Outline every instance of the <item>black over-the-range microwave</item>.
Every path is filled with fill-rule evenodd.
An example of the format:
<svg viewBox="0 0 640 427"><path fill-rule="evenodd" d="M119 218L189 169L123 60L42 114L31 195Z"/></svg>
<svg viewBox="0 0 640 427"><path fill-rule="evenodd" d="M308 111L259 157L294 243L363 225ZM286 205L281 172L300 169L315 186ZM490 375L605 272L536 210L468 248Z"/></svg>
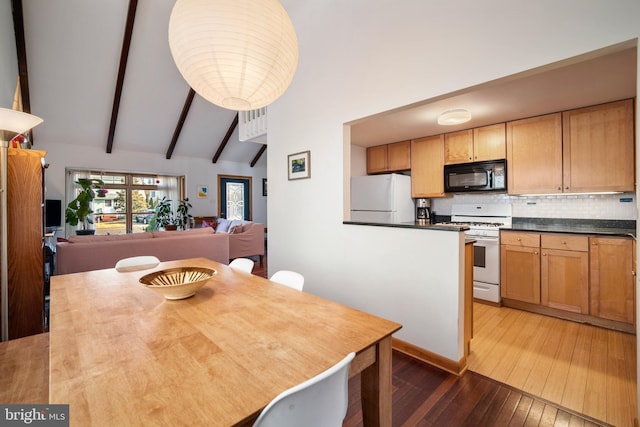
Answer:
<svg viewBox="0 0 640 427"><path fill-rule="evenodd" d="M448 165L444 165L444 176L445 192L464 192L487 191L506 192L507 182L506 159Z"/></svg>

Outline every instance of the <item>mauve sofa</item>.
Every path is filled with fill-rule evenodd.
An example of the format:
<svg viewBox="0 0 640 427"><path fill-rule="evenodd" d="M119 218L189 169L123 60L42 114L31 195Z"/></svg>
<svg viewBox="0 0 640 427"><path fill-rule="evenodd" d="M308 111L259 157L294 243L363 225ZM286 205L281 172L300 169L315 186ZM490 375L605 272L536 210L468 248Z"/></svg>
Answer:
<svg viewBox="0 0 640 427"><path fill-rule="evenodd" d="M242 231L229 234L229 258L231 259L243 257L259 256L261 266L263 263L263 258L265 251L265 247L264 224L251 222L246 222L242 224Z"/></svg>
<svg viewBox="0 0 640 427"><path fill-rule="evenodd" d="M118 260L133 256L152 255L163 261L202 257L227 264L230 258L230 233L214 233L212 227L185 231L160 231L120 235L88 236L71 236L68 242L58 242L56 248L56 274L64 274L109 268L113 268ZM264 249L264 239L262 243Z"/></svg>

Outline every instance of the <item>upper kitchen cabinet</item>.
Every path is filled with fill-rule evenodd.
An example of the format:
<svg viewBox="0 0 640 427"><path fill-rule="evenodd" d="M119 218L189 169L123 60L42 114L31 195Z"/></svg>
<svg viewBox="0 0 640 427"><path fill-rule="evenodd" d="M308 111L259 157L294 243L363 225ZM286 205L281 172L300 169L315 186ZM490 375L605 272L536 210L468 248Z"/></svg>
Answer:
<svg viewBox="0 0 640 427"><path fill-rule="evenodd" d="M563 112L563 139L564 161L563 176L564 190L572 192L590 192L613 191L630 192L635 191L634 182L633 101L627 100Z"/></svg>
<svg viewBox="0 0 640 427"><path fill-rule="evenodd" d="M555 113L506 123L508 194L519 194L562 193L562 166L563 162L562 139L562 113Z"/></svg>
<svg viewBox="0 0 640 427"><path fill-rule="evenodd" d="M411 174L412 198L421 198L444 197L444 136L442 135L433 136L417 139L411 141Z"/></svg>
<svg viewBox="0 0 640 427"><path fill-rule="evenodd" d="M395 143L381 145L367 148L367 174L393 172L409 170L411 167L411 141L403 141Z"/></svg>
<svg viewBox="0 0 640 427"><path fill-rule="evenodd" d="M454 164L488 160L505 159L505 123L498 124L445 134L445 164Z"/></svg>

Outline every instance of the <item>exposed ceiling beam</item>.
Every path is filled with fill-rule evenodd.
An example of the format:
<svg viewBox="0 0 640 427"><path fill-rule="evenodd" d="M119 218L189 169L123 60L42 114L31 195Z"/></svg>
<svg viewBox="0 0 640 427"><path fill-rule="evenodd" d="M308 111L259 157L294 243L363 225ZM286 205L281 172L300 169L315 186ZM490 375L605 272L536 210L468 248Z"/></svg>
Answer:
<svg viewBox="0 0 640 427"><path fill-rule="evenodd" d="M108 136L106 152L111 154L112 150L119 108L128 56L132 35L138 1L139 0L130 0L127 14L119 67L115 91Z"/></svg>
<svg viewBox="0 0 640 427"><path fill-rule="evenodd" d="M229 140L238 123L238 114L237 112L226 134L221 143L212 160L212 163L216 163Z"/></svg>
<svg viewBox="0 0 640 427"><path fill-rule="evenodd" d="M170 159L174 150L181 132L183 126L191 106L193 100L195 95L195 91L191 88L190 88L177 124L169 147L166 154L166 159Z"/></svg>
<svg viewBox="0 0 640 427"><path fill-rule="evenodd" d="M267 144L263 144L254 158L251 162L250 165L253 168L258 161L267 148Z"/></svg>

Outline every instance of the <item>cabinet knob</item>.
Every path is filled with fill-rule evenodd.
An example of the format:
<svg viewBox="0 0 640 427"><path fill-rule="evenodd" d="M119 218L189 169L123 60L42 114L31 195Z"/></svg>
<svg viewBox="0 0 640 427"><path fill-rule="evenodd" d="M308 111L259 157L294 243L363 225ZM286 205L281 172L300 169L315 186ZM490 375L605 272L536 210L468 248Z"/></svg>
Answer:
<svg viewBox="0 0 640 427"><path fill-rule="evenodd" d="M564 245L568 244L565 242L567 241L565 241L560 242Z"/></svg>
<svg viewBox="0 0 640 427"><path fill-rule="evenodd" d="M592 242L592 246L597 246L597 242Z"/></svg>
<svg viewBox="0 0 640 427"><path fill-rule="evenodd" d="M520 239L518 236L517 241L521 241L521 237Z"/></svg>
<svg viewBox="0 0 640 427"><path fill-rule="evenodd" d="M566 190L570 190L569 189L568 185L567 187L565 187Z"/></svg>
<svg viewBox="0 0 640 427"><path fill-rule="evenodd" d="M538 255L538 251L534 251L534 254L537 255Z"/></svg>
<svg viewBox="0 0 640 427"><path fill-rule="evenodd" d="M542 256L547 256L547 253L542 253Z"/></svg>

